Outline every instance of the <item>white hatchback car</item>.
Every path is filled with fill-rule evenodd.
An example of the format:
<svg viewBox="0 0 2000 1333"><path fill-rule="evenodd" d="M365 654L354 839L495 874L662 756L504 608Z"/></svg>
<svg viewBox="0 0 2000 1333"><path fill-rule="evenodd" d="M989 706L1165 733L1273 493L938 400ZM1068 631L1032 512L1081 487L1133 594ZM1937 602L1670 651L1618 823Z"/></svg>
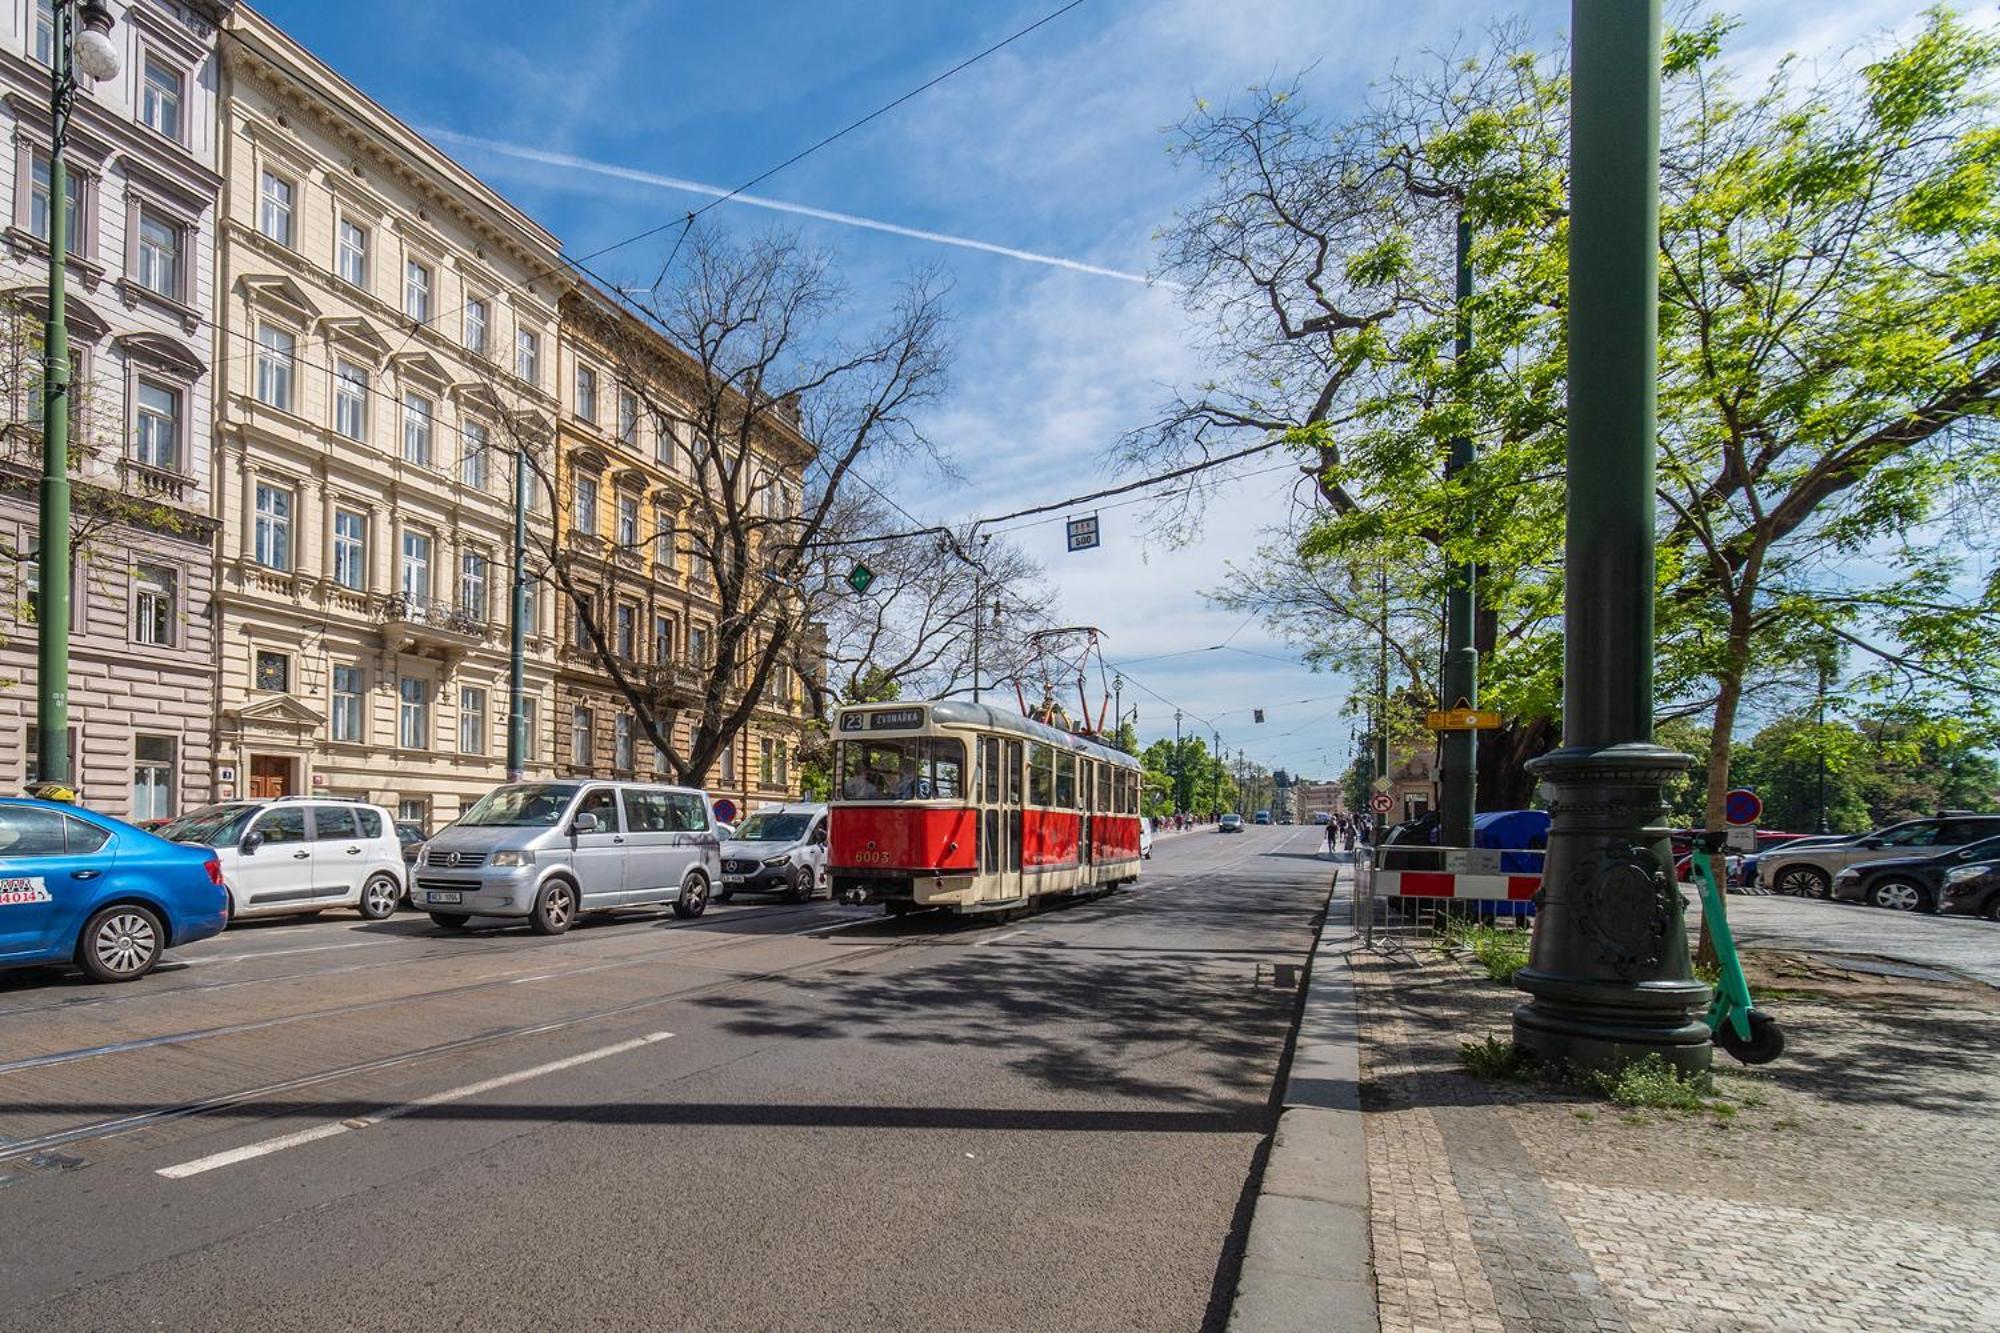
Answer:
<svg viewBox="0 0 2000 1333"><path fill-rule="evenodd" d="M239 800L205 806L168 822L157 834L178 842L207 846L216 850L229 894L230 919L317 912L329 908L356 908L368 920L381 920L393 914L404 892L406 869L393 818L382 807L355 801L326 798L285 797L267 800Z"/></svg>

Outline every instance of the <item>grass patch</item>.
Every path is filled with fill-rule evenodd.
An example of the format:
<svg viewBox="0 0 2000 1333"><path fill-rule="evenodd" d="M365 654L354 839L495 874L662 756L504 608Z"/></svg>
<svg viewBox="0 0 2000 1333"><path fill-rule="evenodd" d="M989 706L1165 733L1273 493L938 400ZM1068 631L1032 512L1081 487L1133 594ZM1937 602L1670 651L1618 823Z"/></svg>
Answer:
<svg viewBox="0 0 2000 1333"><path fill-rule="evenodd" d="M1712 1081L1706 1073L1685 1079L1658 1054L1651 1054L1614 1072L1592 1075L1591 1084L1616 1105L1627 1108L1698 1112L1711 1108Z"/></svg>
<svg viewBox="0 0 2000 1333"><path fill-rule="evenodd" d="M1444 934L1447 947L1468 952L1484 968L1491 979L1504 984L1513 982L1515 974L1528 963L1530 935L1527 931L1469 922L1452 922L1445 927Z"/></svg>
<svg viewBox="0 0 2000 1333"><path fill-rule="evenodd" d="M1534 1076L1535 1068L1527 1054L1510 1041L1490 1035L1478 1041L1465 1041L1460 1044L1460 1062L1467 1072L1481 1079L1524 1081Z"/></svg>
<svg viewBox="0 0 2000 1333"><path fill-rule="evenodd" d="M1573 1108L1571 1113L1577 1120L1588 1123L1596 1120L1596 1112L1581 1108Z"/></svg>

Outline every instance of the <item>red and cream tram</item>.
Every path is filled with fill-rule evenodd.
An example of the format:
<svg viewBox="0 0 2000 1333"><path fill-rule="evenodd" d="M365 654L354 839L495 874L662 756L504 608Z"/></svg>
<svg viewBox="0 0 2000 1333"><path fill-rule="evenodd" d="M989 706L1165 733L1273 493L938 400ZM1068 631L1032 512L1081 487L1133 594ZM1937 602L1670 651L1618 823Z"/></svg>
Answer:
<svg viewBox="0 0 2000 1333"><path fill-rule="evenodd" d="M979 704L946 701L855 706L840 709L835 718L835 767L827 861L834 898L851 902L882 901L892 913L916 907L943 907L955 912L1003 911L1033 905L1038 899L1096 891L1136 880L1140 873L1140 766L1132 756L1011 712Z"/></svg>

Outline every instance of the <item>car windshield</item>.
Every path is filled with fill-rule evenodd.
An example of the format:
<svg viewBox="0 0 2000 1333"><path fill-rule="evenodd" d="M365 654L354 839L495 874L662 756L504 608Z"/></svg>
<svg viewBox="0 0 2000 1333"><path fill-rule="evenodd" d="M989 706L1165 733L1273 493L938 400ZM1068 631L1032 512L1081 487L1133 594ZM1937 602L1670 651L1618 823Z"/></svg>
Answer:
<svg viewBox="0 0 2000 1333"><path fill-rule="evenodd" d="M537 783L501 787L487 794L455 822L459 826L484 827L552 827L558 823L580 789L580 785L572 783Z"/></svg>
<svg viewBox="0 0 2000 1333"><path fill-rule="evenodd" d="M754 842L780 842L791 843L799 841L805 836L812 817L806 814L759 813L751 816L738 827L735 834L736 840Z"/></svg>
<svg viewBox="0 0 2000 1333"><path fill-rule="evenodd" d="M155 835L172 841L211 847L231 847L238 843L251 818L260 807L253 805L210 805L191 811L170 821L155 831Z"/></svg>

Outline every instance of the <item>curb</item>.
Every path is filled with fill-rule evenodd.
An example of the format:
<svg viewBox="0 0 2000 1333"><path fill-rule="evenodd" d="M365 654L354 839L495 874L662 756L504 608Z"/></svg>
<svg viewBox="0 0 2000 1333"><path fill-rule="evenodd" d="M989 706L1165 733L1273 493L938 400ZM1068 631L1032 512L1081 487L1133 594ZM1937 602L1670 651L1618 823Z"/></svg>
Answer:
<svg viewBox="0 0 2000 1333"><path fill-rule="evenodd" d="M1304 1329L1377 1333L1379 1322L1371 1255L1367 1161L1360 1099L1356 999L1347 953L1356 940L1352 925L1332 927L1326 918L1315 941L1292 1059L1270 1154L1260 1181L1228 1326L1230 1333L1292 1333ZM1326 906L1330 918L1340 882L1337 875Z"/></svg>

